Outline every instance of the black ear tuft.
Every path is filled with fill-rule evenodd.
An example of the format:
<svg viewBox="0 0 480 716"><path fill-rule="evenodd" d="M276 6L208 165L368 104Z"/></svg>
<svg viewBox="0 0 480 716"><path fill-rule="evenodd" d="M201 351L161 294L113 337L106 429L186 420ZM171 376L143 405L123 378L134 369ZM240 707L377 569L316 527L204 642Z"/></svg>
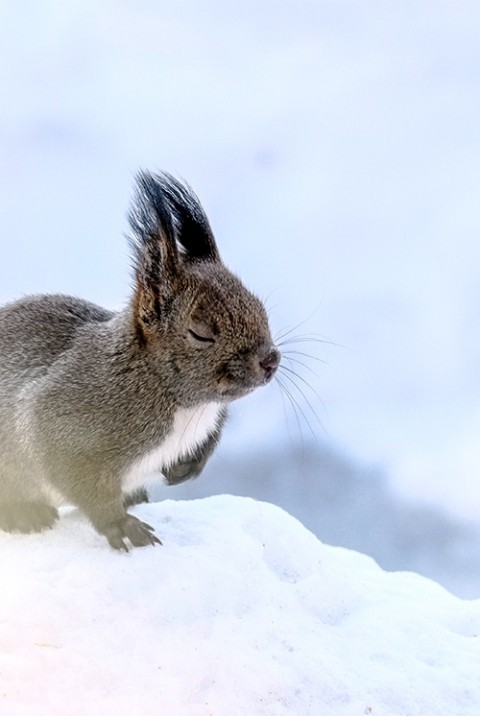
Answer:
<svg viewBox="0 0 480 716"><path fill-rule="evenodd" d="M176 179L168 173L163 173L154 176L169 204L174 218L174 226L177 240L183 250L186 257L191 260L206 260L219 261L220 257L214 237L207 217L199 199L189 185Z"/></svg>
<svg viewBox="0 0 480 716"><path fill-rule="evenodd" d="M133 252L136 285L135 302L135 315L142 325L149 325L166 310L171 301L179 271L178 250L175 236L174 219L171 208L160 181L154 175L142 170L137 176L137 182L133 205L129 213L129 221L132 230L130 240Z"/></svg>
<svg viewBox="0 0 480 716"><path fill-rule="evenodd" d="M146 171L140 171L136 178L136 189L133 203L128 216L132 232L130 239L137 265L145 263L145 258L151 257L159 268L162 263L170 257L175 265L177 252L172 212L162 187L156 176ZM174 265L168 267L174 269Z"/></svg>

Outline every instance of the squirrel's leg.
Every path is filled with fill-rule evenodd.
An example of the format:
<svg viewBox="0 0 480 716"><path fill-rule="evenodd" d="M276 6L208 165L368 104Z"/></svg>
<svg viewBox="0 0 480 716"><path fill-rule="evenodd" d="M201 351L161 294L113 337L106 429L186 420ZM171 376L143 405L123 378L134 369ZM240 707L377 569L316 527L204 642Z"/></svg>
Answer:
<svg viewBox="0 0 480 716"><path fill-rule="evenodd" d="M132 492L124 495L123 499L123 503L126 510L130 507L143 503L149 503L149 498L147 490L143 488L140 488Z"/></svg>
<svg viewBox="0 0 480 716"><path fill-rule="evenodd" d="M46 502L34 501L4 501L3 498L0 504L0 530L11 532L17 532L26 533L39 532L47 528L51 528L58 518L58 511Z"/></svg>
<svg viewBox="0 0 480 716"><path fill-rule="evenodd" d="M41 492L30 485L28 499L21 488L26 482L21 475L13 474L6 475L3 471L0 475L0 530L11 532L18 532L27 533L38 532L51 527L58 518L58 513L56 509L46 502Z"/></svg>
<svg viewBox="0 0 480 716"><path fill-rule="evenodd" d="M96 480L89 480L87 485L85 479L80 478L69 480L68 497L84 512L98 532L106 537L112 548L129 551L124 539L128 539L134 547L161 544L160 540L153 534L154 528L126 512L118 479L113 476L103 474L96 476Z"/></svg>

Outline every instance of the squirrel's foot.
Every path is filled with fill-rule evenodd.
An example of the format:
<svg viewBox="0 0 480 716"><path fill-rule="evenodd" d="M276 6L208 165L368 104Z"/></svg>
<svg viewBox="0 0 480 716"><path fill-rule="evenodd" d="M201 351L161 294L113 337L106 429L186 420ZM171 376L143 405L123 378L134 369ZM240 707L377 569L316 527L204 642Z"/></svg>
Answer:
<svg viewBox="0 0 480 716"><path fill-rule="evenodd" d="M163 543L153 534L154 528L146 523L131 515L126 515L125 517L105 527L102 531L111 546L115 549L123 550L127 552L129 551L124 539L127 538L131 543L135 547L159 544Z"/></svg>
<svg viewBox="0 0 480 716"><path fill-rule="evenodd" d="M0 529L5 531L26 533L39 532L47 528L51 528L58 518L58 512L54 507L42 502L22 502L8 502L0 503Z"/></svg>
<svg viewBox="0 0 480 716"><path fill-rule="evenodd" d="M149 503L149 497L147 491L143 488L139 488L133 492L129 493L123 497L123 504L126 511L130 507L143 503Z"/></svg>

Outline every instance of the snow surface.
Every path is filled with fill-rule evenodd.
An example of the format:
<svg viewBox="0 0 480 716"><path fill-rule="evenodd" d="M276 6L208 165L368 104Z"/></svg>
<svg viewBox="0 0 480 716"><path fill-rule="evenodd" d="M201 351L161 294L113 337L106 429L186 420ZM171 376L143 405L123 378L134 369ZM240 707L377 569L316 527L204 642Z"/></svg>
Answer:
<svg viewBox="0 0 480 716"><path fill-rule="evenodd" d="M165 546L137 549L127 555L114 553L77 511L67 511L54 529L40 535L0 535L0 713L4 716L133 716L247 716L364 716L478 716L480 700L480 601L463 602L429 580L409 573L385 573L369 558L344 549L325 546L281 508L247 498L220 496L192 502L167 501L136 508L135 513L155 526Z"/></svg>

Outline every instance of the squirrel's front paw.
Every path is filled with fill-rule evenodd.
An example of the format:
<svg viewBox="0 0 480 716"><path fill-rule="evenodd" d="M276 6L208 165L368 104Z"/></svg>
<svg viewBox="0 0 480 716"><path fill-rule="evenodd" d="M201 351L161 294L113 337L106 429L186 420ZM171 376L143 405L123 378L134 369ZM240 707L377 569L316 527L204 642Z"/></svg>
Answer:
<svg viewBox="0 0 480 716"><path fill-rule="evenodd" d="M160 540L153 534L154 528L131 515L125 517L112 524L108 525L103 531L110 545L115 549L119 549L128 552L128 548L124 540L126 537L134 547L151 545L162 544Z"/></svg>

